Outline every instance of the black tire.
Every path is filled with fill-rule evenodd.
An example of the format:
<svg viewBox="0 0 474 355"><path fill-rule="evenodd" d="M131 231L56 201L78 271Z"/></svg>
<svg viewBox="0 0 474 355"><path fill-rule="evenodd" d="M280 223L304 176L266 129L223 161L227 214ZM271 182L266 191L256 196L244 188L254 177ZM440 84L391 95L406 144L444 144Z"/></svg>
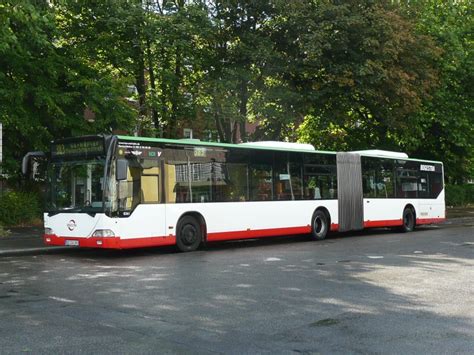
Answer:
<svg viewBox="0 0 474 355"><path fill-rule="evenodd" d="M188 252L196 250L200 245L202 241L202 229L198 221L194 217L190 216L183 216L179 221L177 226L177 230L176 243L178 249L182 252Z"/></svg>
<svg viewBox="0 0 474 355"><path fill-rule="evenodd" d="M409 207L406 207L403 212L402 219L402 224L403 222L401 229L404 233L410 232L414 230L415 226L416 219L415 218L415 213L413 209Z"/></svg>
<svg viewBox="0 0 474 355"><path fill-rule="evenodd" d="M321 210L317 210L314 214L313 217L311 227L312 225L312 230L311 234L313 239L317 240L321 240L325 239L329 231L330 227L329 222L329 218L327 214Z"/></svg>

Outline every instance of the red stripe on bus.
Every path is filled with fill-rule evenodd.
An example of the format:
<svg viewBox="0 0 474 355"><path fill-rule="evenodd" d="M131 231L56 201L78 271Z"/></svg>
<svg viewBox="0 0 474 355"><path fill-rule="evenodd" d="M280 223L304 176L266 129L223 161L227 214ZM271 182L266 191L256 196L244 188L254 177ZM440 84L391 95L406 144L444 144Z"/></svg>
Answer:
<svg viewBox="0 0 474 355"><path fill-rule="evenodd" d="M402 219L398 219L394 220L388 220L368 221L364 221L364 228L384 227L399 226L403 225L402 224Z"/></svg>
<svg viewBox="0 0 474 355"><path fill-rule="evenodd" d="M311 232L311 228L308 224L308 226L296 227L278 228L240 231L222 232L208 233L207 238L208 241L219 241L232 240L254 238L267 237L287 235L300 234L305 234Z"/></svg>
<svg viewBox="0 0 474 355"><path fill-rule="evenodd" d="M87 238L77 237L59 237L55 235L44 235L44 241L46 245L65 246L66 240L71 240L78 241L79 247L94 248L126 249L148 247L159 246L176 245L176 240L175 236L159 237L149 237L141 238L123 239L119 237L111 237L103 238L91 237Z"/></svg>
<svg viewBox="0 0 474 355"><path fill-rule="evenodd" d="M421 219L423 218L417 218L416 220L416 224L427 224L440 223L445 221L447 219L443 218L427 218Z"/></svg>

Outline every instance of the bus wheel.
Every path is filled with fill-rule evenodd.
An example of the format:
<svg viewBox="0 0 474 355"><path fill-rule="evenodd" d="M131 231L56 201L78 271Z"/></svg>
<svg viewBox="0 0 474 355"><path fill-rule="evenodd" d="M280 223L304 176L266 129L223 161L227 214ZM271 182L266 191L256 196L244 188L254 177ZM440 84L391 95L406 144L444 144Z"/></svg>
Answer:
<svg viewBox="0 0 474 355"><path fill-rule="evenodd" d="M185 216L180 219L177 226L177 230L176 243L179 251L184 252L188 252L196 250L199 246L202 240L202 231L199 223L194 217L190 216Z"/></svg>
<svg viewBox="0 0 474 355"><path fill-rule="evenodd" d="M415 214L413 209L409 207L406 207L403 212L403 224L401 228L402 232L410 232L414 230L415 224Z"/></svg>
<svg viewBox="0 0 474 355"><path fill-rule="evenodd" d="M321 240L325 239L329 230L329 219L326 213L321 210L317 210L314 214L313 216L312 225L312 235L313 239L317 240Z"/></svg>

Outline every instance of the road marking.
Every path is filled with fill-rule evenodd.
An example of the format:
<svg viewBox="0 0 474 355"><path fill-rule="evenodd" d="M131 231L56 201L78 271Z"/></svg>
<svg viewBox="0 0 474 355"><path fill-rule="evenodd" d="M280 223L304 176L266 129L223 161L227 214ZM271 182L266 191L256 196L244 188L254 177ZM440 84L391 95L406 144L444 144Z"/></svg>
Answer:
<svg viewBox="0 0 474 355"><path fill-rule="evenodd" d="M49 296L49 298L60 302L71 303L75 303L76 301L64 298L57 297L53 296Z"/></svg>

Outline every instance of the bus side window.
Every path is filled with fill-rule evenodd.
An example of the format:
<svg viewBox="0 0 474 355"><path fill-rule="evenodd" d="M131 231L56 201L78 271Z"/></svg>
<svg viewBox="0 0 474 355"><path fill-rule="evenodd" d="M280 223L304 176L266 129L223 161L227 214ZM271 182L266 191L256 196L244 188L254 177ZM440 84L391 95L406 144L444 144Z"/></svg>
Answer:
<svg viewBox="0 0 474 355"><path fill-rule="evenodd" d="M443 184L442 175L441 173L434 172L429 173L430 189L430 198L434 199L438 197L441 192L443 188Z"/></svg>
<svg viewBox="0 0 474 355"><path fill-rule="evenodd" d="M420 172L418 180L418 197L423 198L429 198L430 196L429 185L430 187L428 173L424 172Z"/></svg>
<svg viewBox="0 0 474 355"><path fill-rule="evenodd" d="M275 188L275 200L298 200L302 199L303 192L302 189L302 158L300 154L290 154L281 152L277 152L275 155L274 174Z"/></svg>
<svg viewBox="0 0 474 355"><path fill-rule="evenodd" d="M144 160L142 164L143 168L141 178L141 203L155 203L155 204L160 202L160 178L159 180L160 173L159 160Z"/></svg>
<svg viewBox="0 0 474 355"><path fill-rule="evenodd" d="M261 201L272 200L272 165L251 165L249 168L249 172L251 184L251 188L250 190L251 194L250 199L253 201Z"/></svg>
<svg viewBox="0 0 474 355"><path fill-rule="evenodd" d="M134 209L140 202L140 196L141 198L140 189L140 183L141 169L134 161L129 161L129 165L127 169L127 177L126 181L128 186L128 191L125 196L120 196L119 206L122 211L130 211Z"/></svg>
<svg viewBox="0 0 474 355"><path fill-rule="evenodd" d="M262 151L258 153L250 156L249 174L250 186L250 201L268 201L273 200L273 152L269 151Z"/></svg>

